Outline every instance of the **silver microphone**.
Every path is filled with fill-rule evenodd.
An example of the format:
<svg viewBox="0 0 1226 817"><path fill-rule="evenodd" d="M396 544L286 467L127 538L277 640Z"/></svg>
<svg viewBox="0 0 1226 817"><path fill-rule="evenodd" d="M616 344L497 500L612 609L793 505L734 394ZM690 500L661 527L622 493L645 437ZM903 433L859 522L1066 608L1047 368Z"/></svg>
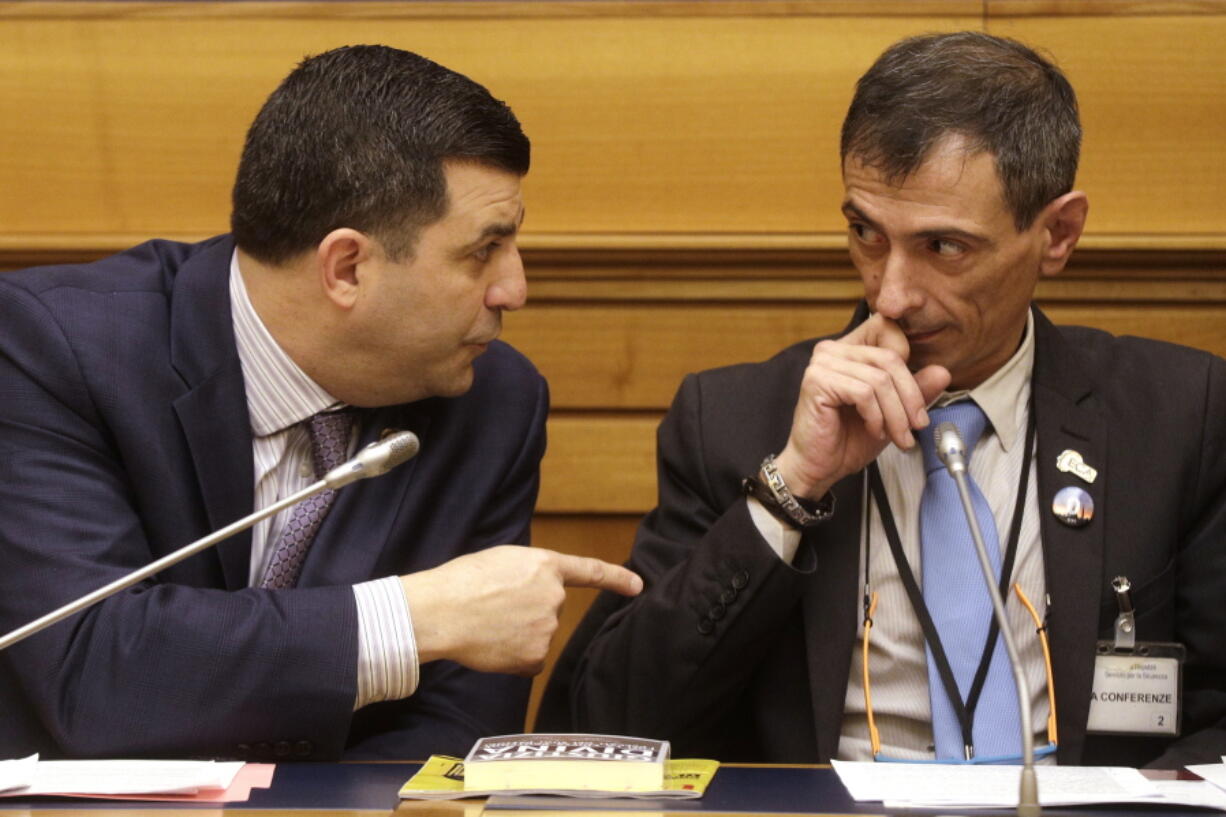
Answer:
<svg viewBox="0 0 1226 817"><path fill-rule="evenodd" d="M942 422L937 428L935 435L936 452L940 460L951 473L966 473L966 451L964 442L957 427L952 422Z"/></svg>
<svg viewBox="0 0 1226 817"><path fill-rule="evenodd" d="M1003 640L1015 680L1021 725L1021 738L1023 753L1023 765L1020 776L1018 817L1038 817L1040 810L1038 795L1037 777L1034 767L1033 733L1029 690L1015 643L1007 621L1004 605L976 517L967 481L966 452L965 444L957 427L952 422L941 422L935 432L936 453L956 483L964 512L973 540L1000 634Z"/></svg>
<svg viewBox="0 0 1226 817"><path fill-rule="evenodd" d="M420 445L418 437L411 431L399 431L368 445L362 449L350 460L331 470L321 479L330 488L334 490L357 480L380 475L385 473L416 455L419 451Z"/></svg>
<svg viewBox="0 0 1226 817"><path fill-rule="evenodd" d="M357 480L381 475L414 456L420 448L418 437L410 431L399 431L361 449L353 458L327 473L322 479L303 489L239 520L73 601L7 634L0 639L0 651L151 576L252 526L261 520L327 489L337 489Z"/></svg>

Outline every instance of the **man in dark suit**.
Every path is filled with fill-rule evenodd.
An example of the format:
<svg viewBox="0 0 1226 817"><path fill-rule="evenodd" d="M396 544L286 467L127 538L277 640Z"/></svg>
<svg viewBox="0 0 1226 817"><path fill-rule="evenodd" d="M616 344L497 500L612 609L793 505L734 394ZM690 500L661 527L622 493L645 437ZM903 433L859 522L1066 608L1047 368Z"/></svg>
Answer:
<svg viewBox="0 0 1226 817"><path fill-rule="evenodd" d="M391 473L300 505L0 653L0 756L224 756L283 760L463 753L477 736L521 729L530 672L540 671L567 583L634 592L641 582L621 566L510 545L527 543L548 405L545 382L526 359L498 340L501 313L524 305L525 278L515 241L524 214L519 181L529 168L529 144L510 109L472 81L414 54L380 46L354 46L306 59L271 95L249 131L234 190L233 234L194 245L155 240L95 264L29 270L0 276L0 628L7 631L314 482L320 473L390 430L411 429L421 439L421 454Z"/></svg>
<svg viewBox="0 0 1226 817"><path fill-rule="evenodd" d="M977 564L961 510L929 516L930 487L948 478L923 439L939 414L982 426L968 468L986 502L979 522L990 542L1034 712L1027 727L1061 764L1177 764L1217 761L1226 749L1226 631L1219 600L1226 589L1226 362L1196 350L1050 323L1030 301L1039 276L1060 273L1082 232L1087 196L1072 189L1081 139L1075 97L1059 70L1020 43L973 33L911 38L889 48L860 81L843 128L842 151L850 250L867 299L841 336L796 344L765 363L734 366L687 377L659 431L659 505L642 523L629 564L648 584L638 599L600 595L558 664L536 726L622 732L672 739L676 753L739 760L809 762L843 759L1015 760L1020 749L1015 686L995 632L981 575L957 584L941 572ZM1135 621L1120 626L1120 653L1149 659L1185 648L1182 693L1165 657L1161 693L1133 687L1108 695L1118 616L1130 604ZM1141 704L1171 694L1183 721L1177 734L1162 713L1123 726ZM1042 641L1013 584L1033 602L1051 644L1051 674L1045 672ZM969 541L950 563L938 557L959 535Z"/></svg>

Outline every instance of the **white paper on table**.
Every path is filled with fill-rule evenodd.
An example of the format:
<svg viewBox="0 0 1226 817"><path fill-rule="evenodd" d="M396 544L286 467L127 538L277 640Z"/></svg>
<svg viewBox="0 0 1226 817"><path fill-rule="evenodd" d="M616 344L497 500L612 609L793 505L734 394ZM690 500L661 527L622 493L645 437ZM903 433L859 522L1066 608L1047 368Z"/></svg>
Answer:
<svg viewBox="0 0 1226 817"><path fill-rule="evenodd" d="M883 801L887 807L1016 807L1018 800L1021 766L1012 766L847 762L834 760L832 764L846 787L856 801ZM1040 766L1036 768L1040 804L1045 806L1160 801L1158 788L1136 769L1113 767Z"/></svg>
<svg viewBox="0 0 1226 817"><path fill-rule="evenodd" d="M28 757L19 759L0 761L0 792L16 789L23 789L33 781L38 760L38 753Z"/></svg>
<svg viewBox="0 0 1226 817"><path fill-rule="evenodd" d="M194 794L202 790L227 788L243 766L242 762L113 760L73 761L38 761L30 786L11 793L20 795L73 794Z"/></svg>
<svg viewBox="0 0 1226 817"><path fill-rule="evenodd" d="M1175 780L1155 780L1155 785L1161 795L1163 804L1199 807L1226 811L1226 792L1211 783L1205 781Z"/></svg>
<svg viewBox="0 0 1226 817"><path fill-rule="evenodd" d="M1222 789L1226 789L1226 763L1221 764L1214 764L1192 765L1185 767L1190 771L1198 775L1205 780Z"/></svg>

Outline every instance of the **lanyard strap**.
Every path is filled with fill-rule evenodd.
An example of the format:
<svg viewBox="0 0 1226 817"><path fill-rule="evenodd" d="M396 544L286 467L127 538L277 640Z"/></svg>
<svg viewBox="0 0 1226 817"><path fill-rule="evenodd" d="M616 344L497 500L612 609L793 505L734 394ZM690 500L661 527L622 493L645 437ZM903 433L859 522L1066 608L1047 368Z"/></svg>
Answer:
<svg viewBox="0 0 1226 817"><path fill-rule="evenodd" d="M998 622L992 617L981 658L966 700L963 701L942 643L903 549L878 466L875 461L868 466L867 475L872 495L878 506L883 528L900 577L919 621L943 685L959 720L965 746L973 746L973 723L975 711L986 679L999 630ZM1003 599L1007 595L1016 557L1028 486L1037 424L1032 400L1029 413L1019 485L1009 532L1008 542L1000 576L1000 591ZM869 598L869 581L871 529L866 501L865 529L865 600Z"/></svg>

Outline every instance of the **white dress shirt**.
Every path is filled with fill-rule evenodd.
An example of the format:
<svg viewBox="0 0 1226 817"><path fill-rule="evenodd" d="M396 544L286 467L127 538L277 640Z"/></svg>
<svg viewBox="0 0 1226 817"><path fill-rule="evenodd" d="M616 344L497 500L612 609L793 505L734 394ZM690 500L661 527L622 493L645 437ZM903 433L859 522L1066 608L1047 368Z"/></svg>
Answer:
<svg viewBox="0 0 1226 817"><path fill-rule="evenodd" d="M1045 581L1040 533L1035 452L1024 452L1034 357L1033 318L1029 316L1024 340L1009 361L976 389L940 395L933 405L944 405L969 396L982 408L990 423L971 454L969 471L988 501L996 522L1002 554L1007 544L1023 463L1031 466L1013 576L1042 616L1045 610ZM925 639L889 549L878 507L873 503L868 531L861 530L861 566L864 562L866 533L871 539L869 573L871 588L878 596L869 656L874 714L884 754L907 759L934 759ZM890 444L876 460L905 553L917 581L922 584L919 535L919 504L925 481L922 453L918 445L908 452ZM1049 709L1043 653L1032 618L1013 594L1004 601L1032 697L1032 722L1036 736L1044 733ZM849 674L838 753L840 760L870 760L872 756L864 703L860 641L863 635L863 614L858 591L856 618L860 623ZM799 544L800 532L776 519L757 501L749 497L749 509L754 522L773 549L790 563ZM817 570L821 570L822 553L817 553ZM865 478L863 498L869 497Z"/></svg>
<svg viewBox="0 0 1226 817"><path fill-rule="evenodd" d="M230 294L237 349L243 374L253 437L254 477L254 508L263 508L316 482L309 435L303 423L318 412L345 407L303 372L273 338L251 304L235 252L230 266ZM358 665L355 710L370 703L407 697L417 689L419 666L410 610L398 577L392 576L354 585L358 623ZM290 507L253 527L249 585L258 587L283 528L294 509ZM352 454L358 435L356 424L350 435L349 449Z"/></svg>

